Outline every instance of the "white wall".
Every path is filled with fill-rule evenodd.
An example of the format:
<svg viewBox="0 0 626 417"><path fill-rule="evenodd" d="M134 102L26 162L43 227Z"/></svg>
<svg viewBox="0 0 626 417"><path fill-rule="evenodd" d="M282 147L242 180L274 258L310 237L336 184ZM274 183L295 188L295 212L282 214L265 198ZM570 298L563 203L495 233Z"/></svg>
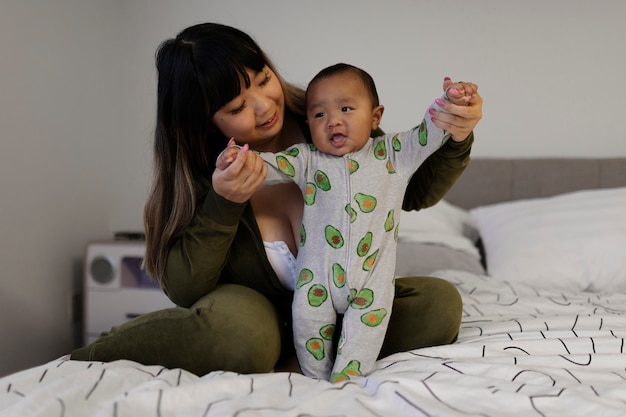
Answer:
<svg viewBox="0 0 626 417"><path fill-rule="evenodd" d="M174 35L185 26L207 20L231 24L250 32L269 53L287 79L304 85L323 66L343 61L360 65L372 73L377 83L381 100L387 106L382 127L388 130L403 129L412 125L428 103L440 93L440 86L444 75L477 82L485 100L484 119L477 128L478 138L473 154L481 156L607 156L626 154L626 129L622 123L626 115L626 84L622 81L626 72L626 24L626 2L619 0L588 1L584 0L472 0L387 0L325 0L298 2L286 0L210 2L204 0L179 2L138 0L124 2L125 27L136 29L127 35L127 48L137 67L136 82L144 82L152 64L152 53L159 41ZM133 109L141 120L152 121L151 97L146 93Z"/></svg>
<svg viewBox="0 0 626 417"><path fill-rule="evenodd" d="M204 21L217 21L237 26L251 33L270 55L288 80L304 85L322 67L342 60L364 67L375 77L386 112L382 127L388 131L412 127L430 101L439 95L443 76L478 82L485 104L473 154L477 156L626 156L626 83L625 27L626 3L621 0L590 2L583 0L561 1L443 0L429 1L321 0L304 3L287 0L232 0L228 2L148 0L0 0L0 212L0 228L4 242L0 251L0 375L43 362L68 352L72 346L72 331L67 302L80 277L80 262L86 242L111 236L113 231L142 229L141 213L149 182L155 99L154 52L159 43L189 25Z"/></svg>
<svg viewBox="0 0 626 417"><path fill-rule="evenodd" d="M78 264L87 240L109 236L117 189L126 187L125 177L130 173L128 169L115 170L111 162L127 147L120 127L122 91L119 84L120 72L115 62L119 53L116 27L120 10L112 4L95 0L54 0L38 1L0 0L0 15L0 227L2 242L0 255L0 374L42 362L67 352L72 345L72 328L69 310L69 298L78 276ZM143 193L143 184L137 184L138 193ZM129 213L129 218L140 218Z"/></svg>

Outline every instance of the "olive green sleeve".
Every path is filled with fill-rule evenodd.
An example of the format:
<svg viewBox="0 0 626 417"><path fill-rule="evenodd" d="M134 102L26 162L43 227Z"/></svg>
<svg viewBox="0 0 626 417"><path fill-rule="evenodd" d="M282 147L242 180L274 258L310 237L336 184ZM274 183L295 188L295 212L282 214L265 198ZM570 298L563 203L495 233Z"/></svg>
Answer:
<svg viewBox="0 0 626 417"><path fill-rule="evenodd" d="M456 142L450 139L424 162L413 175L406 190L402 206L404 210L417 210L432 206L442 199L465 169L470 160L470 153L474 138L473 131L463 142Z"/></svg>
<svg viewBox="0 0 626 417"><path fill-rule="evenodd" d="M226 263L229 251L235 237L240 219L244 211L246 204L233 203L216 194L210 187L205 196L199 202L192 220L181 236L170 249L167 261L166 276L163 285L163 289L170 299L179 306L188 307L200 298L213 290L217 284Z"/></svg>

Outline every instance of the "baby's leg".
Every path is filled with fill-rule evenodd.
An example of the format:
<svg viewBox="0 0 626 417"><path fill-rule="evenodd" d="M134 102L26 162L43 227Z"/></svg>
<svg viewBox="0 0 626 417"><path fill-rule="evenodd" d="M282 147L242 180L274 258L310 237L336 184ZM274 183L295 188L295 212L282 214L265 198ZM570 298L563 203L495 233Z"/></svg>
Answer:
<svg viewBox="0 0 626 417"><path fill-rule="evenodd" d="M293 320L294 342L299 363L303 373L308 376L320 378L328 380L334 359L334 350L332 344L336 320L336 314L327 287L318 283L314 283L295 290L292 308Z"/></svg>
<svg viewBox="0 0 626 417"><path fill-rule="evenodd" d="M349 379L353 376L366 375L373 370L385 338L394 297L394 287L391 279L384 277L378 280L372 278L360 292L345 313L342 323L342 331L337 352L337 356L332 370L331 381L335 382Z"/></svg>

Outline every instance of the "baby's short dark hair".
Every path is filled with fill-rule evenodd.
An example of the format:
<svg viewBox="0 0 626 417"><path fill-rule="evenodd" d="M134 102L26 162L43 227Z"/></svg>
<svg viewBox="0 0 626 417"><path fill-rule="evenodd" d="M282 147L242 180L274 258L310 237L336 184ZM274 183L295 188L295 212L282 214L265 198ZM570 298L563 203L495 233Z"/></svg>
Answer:
<svg viewBox="0 0 626 417"><path fill-rule="evenodd" d="M368 92L372 101L373 107L379 106L379 99L376 87L373 78L365 70L349 64L341 63L337 63L323 69L315 75L309 83L307 89L307 96L309 89L318 81L330 77L334 75L347 73L352 74L362 81L364 86Z"/></svg>

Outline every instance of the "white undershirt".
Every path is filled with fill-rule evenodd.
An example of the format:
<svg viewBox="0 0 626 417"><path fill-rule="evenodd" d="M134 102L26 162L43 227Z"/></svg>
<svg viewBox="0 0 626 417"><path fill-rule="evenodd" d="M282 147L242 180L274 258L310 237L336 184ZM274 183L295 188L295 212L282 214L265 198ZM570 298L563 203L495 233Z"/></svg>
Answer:
<svg viewBox="0 0 626 417"><path fill-rule="evenodd" d="M282 284L287 288L291 290L295 290L295 274L296 260L284 241L267 242L263 241L268 259L272 267Z"/></svg>

